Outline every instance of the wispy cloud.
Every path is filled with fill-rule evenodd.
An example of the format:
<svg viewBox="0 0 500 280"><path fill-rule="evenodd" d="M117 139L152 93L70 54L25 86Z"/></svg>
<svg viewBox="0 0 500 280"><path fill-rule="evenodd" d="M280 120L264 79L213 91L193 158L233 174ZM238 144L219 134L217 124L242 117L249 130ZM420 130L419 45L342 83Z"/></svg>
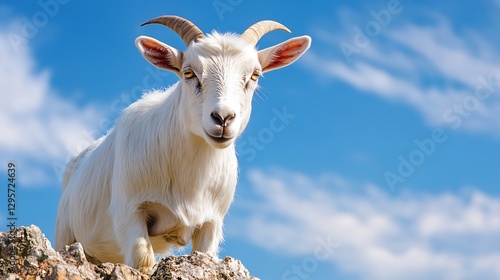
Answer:
<svg viewBox="0 0 500 280"><path fill-rule="evenodd" d="M19 177L21 185L41 185L49 183L56 183L57 173L51 166L54 162L63 163L69 158L91 141L87 134L103 117L96 106L79 107L72 101L60 97L52 86L50 80L50 71L46 69L38 71L36 62L28 46L21 48L13 46L8 34L10 30L0 30L0 99L0 126L2 130L0 138L0 153L5 160L12 160L18 163L18 168L23 175Z"/></svg>
<svg viewBox="0 0 500 280"><path fill-rule="evenodd" d="M307 257L315 254L314 250L318 239L332 238L340 245L330 259L340 270L358 275L364 279L449 279L452 275L458 279L498 279L500 275L500 243L497 238L500 233L500 198L489 196L475 189L464 190L457 194L446 193L435 195L413 192L404 193L396 197L391 197L372 184L353 181L337 175L324 176L314 179L304 175L282 170L266 171L254 170L249 173L252 189L260 199L244 203L247 217L228 231L242 236L257 245L275 252Z"/></svg>
<svg viewBox="0 0 500 280"><path fill-rule="evenodd" d="M340 47L341 42L355 46L354 34L338 36L324 29L317 30L318 38L327 47L323 52L319 48L310 52L305 61L311 68L327 76L344 82L363 92L377 95L383 98L407 104L418 110L429 124L435 126L450 126L454 129L461 129L471 132L484 132L499 135L500 121L500 73L497 66L500 62L500 56L493 51L497 47L494 42L482 37L481 32L457 32L444 17L435 15L431 23L420 25L410 23L389 25L355 52L337 57L332 54L331 50L338 50L332 53L343 53ZM345 26L346 31L353 28ZM456 125L459 120L461 125Z"/></svg>

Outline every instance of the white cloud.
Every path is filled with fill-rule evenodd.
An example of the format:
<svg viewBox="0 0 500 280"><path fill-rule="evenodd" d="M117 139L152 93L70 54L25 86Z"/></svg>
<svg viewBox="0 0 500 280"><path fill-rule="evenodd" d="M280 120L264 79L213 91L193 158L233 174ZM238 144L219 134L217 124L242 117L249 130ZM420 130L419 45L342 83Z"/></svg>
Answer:
<svg viewBox="0 0 500 280"><path fill-rule="evenodd" d="M57 95L56 91L50 83L50 73L48 69L36 71L36 62L28 47L19 47L14 49L8 37L9 30L0 30L0 100L0 126L2 130L0 138L0 153L5 160L12 160L17 163L20 174L19 179L22 185L32 185L54 183L57 174L51 168L52 163L57 162L61 164L66 162L69 157L91 141L84 133L90 131L103 117L97 108L90 107L80 108L72 102Z"/></svg>
<svg viewBox="0 0 500 280"><path fill-rule="evenodd" d="M445 279L451 275L459 275L461 279L500 279L500 242L497 237L500 233L500 198L488 196L477 190L464 190L457 194L446 193L437 195L409 192L393 197L388 195L372 184L351 181L336 175L325 176L315 179L303 175L281 170L265 171L253 170L249 175L253 190L260 200L243 202L245 215L228 231L248 239L255 244L278 253L308 257L315 256L319 240L333 239L339 245L329 257L337 269L358 275L363 279L375 280L380 279Z"/></svg>
<svg viewBox="0 0 500 280"><path fill-rule="evenodd" d="M311 68L325 75L345 82L362 91L378 95L383 98L407 104L417 109L431 126L450 126L455 129L462 129L472 132L484 132L499 135L500 127L500 71L497 66L500 62L500 55L490 50L495 49L495 44L481 37L481 32L458 34L443 17L435 16L435 23L425 26L408 23L401 26L391 23L381 31L380 35L371 38L369 44L358 48L359 52L351 54L349 62L343 55L337 59L331 56L331 48L342 54L339 44L343 42L355 47L355 34L351 33L342 38L322 29L317 31L320 40L328 47L328 51L311 51L306 57L305 61ZM476 88L485 86L481 79L492 80L496 85L483 88L481 92L490 94L483 99L477 99ZM458 106L465 107L465 113L460 113ZM444 116L448 111L448 117Z"/></svg>

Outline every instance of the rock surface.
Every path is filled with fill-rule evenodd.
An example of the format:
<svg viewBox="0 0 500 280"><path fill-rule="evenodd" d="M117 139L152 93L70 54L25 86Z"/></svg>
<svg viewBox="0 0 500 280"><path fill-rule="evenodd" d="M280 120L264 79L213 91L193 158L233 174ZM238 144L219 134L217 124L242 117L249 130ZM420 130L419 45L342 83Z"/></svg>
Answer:
<svg viewBox="0 0 500 280"><path fill-rule="evenodd" d="M197 252L182 256L169 256L159 261L151 275L146 275L123 264L115 264L107 263L96 265L88 262L84 253L82 245L78 242L66 247L57 253L37 226L21 227L9 232L0 232L0 279L104 279L108 280L135 279L210 280L220 279L229 280L259 280L250 276L248 271L239 260L229 257L222 260L213 255Z"/></svg>

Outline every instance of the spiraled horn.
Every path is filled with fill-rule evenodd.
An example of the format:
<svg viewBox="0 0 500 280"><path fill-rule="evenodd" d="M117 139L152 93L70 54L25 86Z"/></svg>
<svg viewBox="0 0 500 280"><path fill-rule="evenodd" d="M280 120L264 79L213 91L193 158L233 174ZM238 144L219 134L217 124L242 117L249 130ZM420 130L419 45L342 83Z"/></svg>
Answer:
<svg viewBox="0 0 500 280"><path fill-rule="evenodd" d="M143 26L149 24L160 24L170 28L175 31L183 40L187 47L193 40L205 37L203 33L196 25L189 21L183 18L176 16L161 16L156 18L155 18L146 22L140 25Z"/></svg>
<svg viewBox="0 0 500 280"><path fill-rule="evenodd" d="M262 36L269 32L276 30L283 30L289 33L291 33L291 32L288 28L281 24L277 22L270 20L264 20L259 22L258 22L249 27L240 37L247 41L248 42L253 45L256 45Z"/></svg>

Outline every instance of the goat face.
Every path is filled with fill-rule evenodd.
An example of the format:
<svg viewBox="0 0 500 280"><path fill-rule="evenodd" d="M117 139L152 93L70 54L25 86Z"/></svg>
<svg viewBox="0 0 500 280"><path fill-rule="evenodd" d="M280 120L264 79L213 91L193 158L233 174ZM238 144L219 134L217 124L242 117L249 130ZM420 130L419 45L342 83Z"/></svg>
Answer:
<svg viewBox="0 0 500 280"><path fill-rule="evenodd" d="M225 148L232 144L248 123L251 111L251 100L257 85L258 78L262 73L289 65L301 56L310 46L310 37L306 36L294 38L270 48L258 51L253 48L262 35L272 30L280 29L288 31L287 28L278 23L270 21L263 21L253 25L240 36L232 34L220 34L216 32L206 36L192 23L184 19L173 16L164 16L152 20L146 23L159 23L170 27L182 37L188 47L184 53L152 38L143 36L137 38L136 45L145 58L155 66L175 72L179 76L182 89L181 95L181 113L184 123L190 132L203 138L207 143L216 148Z"/></svg>
<svg viewBox="0 0 500 280"><path fill-rule="evenodd" d="M188 109L190 131L199 136L204 138L207 143L217 148L223 148L233 143L237 136L244 130L250 117L252 96L257 84L258 77L262 71L258 58L257 53L252 46L233 35L220 35L215 33L191 45L185 52L181 71L181 85L183 89L183 98L187 104L183 107Z"/></svg>

